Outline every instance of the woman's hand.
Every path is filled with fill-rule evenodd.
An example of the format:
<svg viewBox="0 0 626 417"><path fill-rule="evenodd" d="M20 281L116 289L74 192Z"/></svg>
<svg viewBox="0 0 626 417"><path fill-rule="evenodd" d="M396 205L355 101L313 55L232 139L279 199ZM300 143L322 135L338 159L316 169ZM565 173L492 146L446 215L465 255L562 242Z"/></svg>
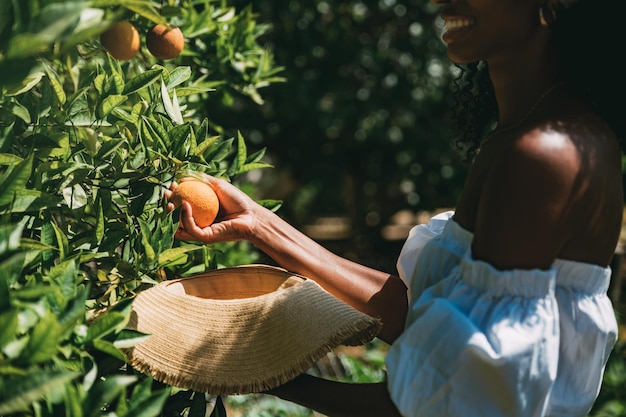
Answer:
<svg viewBox="0 0 626 417"><path fill-rule="evenodd" d="M212 243L224 241L249 240L254 234L254 228L257 221L257 212L265 209L236 187L225 180L213 177L202 173L202 180L211 186L219 199L220 206L217 218L213 224L204 228L197 226L193 218L192 206L187 202L183 200L180 218L180 225L175 235L177 239ZM176 207L170 200L173 192L179 185L174 181L166 192L164 197L168 200L167 209L172 212ZM182 178L180 182L195 180L197 178Z"/></svg>

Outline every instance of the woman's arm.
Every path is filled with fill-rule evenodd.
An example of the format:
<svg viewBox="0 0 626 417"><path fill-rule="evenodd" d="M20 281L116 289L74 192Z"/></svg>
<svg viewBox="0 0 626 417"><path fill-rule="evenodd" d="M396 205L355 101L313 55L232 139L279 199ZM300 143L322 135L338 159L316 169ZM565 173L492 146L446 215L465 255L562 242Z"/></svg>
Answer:
<svg viewBox="0 0 626 417"><path fill-rule="evenodd" d="M391 343L402 332L408 306L405 284L396 276L375 270L340 257L325 248L296 229L274 213L258 204L229 182L205 175L205 180L212 186L220 201L220 211L217 221L209 227L200 228L194 223L192 209L188 203L183 203L181 215L182 229L178 231L176 236L181 239L212 243L221 241L248 240L286 269L313 279L333 295L368 315L380 318L383 323L383 328L378 336L381 340ZM171 190L166 192L166 199L171 195ZM170 189L177 187L175 182ZM168 208L173 209L171 203Z"/></svg>
<svg viewBox="0 0 626 417"><path fill-rule="evenodd" d="M293 380L279 387L267 392L268 393L319 412L330 417L401 417L391 400L385 383L351 384L322 379L306 374L302 374Z"/></svg>

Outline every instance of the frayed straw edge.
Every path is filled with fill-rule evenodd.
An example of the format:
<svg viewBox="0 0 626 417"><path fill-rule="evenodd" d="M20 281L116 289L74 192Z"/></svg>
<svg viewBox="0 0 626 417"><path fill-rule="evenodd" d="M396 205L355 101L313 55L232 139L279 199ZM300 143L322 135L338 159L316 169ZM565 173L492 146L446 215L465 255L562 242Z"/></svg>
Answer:
<svg viewBox="0 0 626 417"><path fill-rule="evenodd" d="M283 372L281 374L251 381L244 383L216 384L209 381L199 381L195 379L169 373L165 371L153 368L151 364L142 359L133 355L134 348L129 349L128 354L130 358L128 363L142 373L152 377L156 380L170 386L216 395L231 395L257 393L263 392L277 387L293 379L310 368L325 354L341 345L356 346L364 344L372 340L379 333L382 323L377 319L369 317L356 324L338 331L330 340Z"/></svg>

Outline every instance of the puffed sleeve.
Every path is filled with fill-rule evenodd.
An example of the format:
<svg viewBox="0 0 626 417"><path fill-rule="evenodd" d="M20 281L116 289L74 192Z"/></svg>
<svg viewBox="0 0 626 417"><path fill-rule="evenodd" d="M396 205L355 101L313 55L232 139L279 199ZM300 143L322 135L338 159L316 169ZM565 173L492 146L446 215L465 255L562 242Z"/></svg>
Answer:
<svg viewBox="0 0 626 417"><path fill-rule="evenodd" d="M440 235L452 217L454 213L453 211L445 211L434 216L425 224L420 224L415 226L411 229L399 255L396 265L399 276L404 282L409 290L408 295L410 300L412 287L412 279L417 262L417 260L425 246L434 238Z"/></svg>
<svg viewBox="0 0 626 417"><path fill-rule="evenodd" d="M543 416L557 371L559 340L558 306L555 299L555 270L520 270L498 271L485 262L473 260L469 249L463 256L459 264L444 277L423 291L412 303L406 330L391 346L387 356L388 388L392 399L404 417L443 417L452 416L475 417L530 417Z"/></svg>

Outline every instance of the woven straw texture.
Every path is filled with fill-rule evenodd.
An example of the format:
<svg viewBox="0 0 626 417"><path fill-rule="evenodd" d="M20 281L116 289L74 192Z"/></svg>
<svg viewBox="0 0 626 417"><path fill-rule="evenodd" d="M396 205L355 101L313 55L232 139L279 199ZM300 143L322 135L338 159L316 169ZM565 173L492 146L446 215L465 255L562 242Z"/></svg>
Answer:
<svg viewBox="0 0 626 417"><path fill-rule="evenodd" d="M221 269L187 278L164 282L140 293L133 302L129 327L150 335L146 340L128 351L129 363L138 370L168 385L214 394L243 394L263 391L279 386L304 372L329 351L340 345L360 345L372 340L380 329L380 321L360 312L326 292L314 281L278 268L262 264Z"/></svg>

